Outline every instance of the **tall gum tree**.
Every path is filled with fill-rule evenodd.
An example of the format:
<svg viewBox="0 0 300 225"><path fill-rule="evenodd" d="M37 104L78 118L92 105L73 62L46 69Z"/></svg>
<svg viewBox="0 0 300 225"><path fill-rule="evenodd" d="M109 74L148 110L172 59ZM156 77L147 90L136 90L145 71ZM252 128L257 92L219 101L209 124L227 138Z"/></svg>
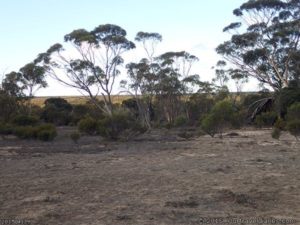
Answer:
<svg viewBox="0 0 300 225"><path fill-rule="evenodd" d="M299 68L299 61L296 59L299 58L300 20L300 0L249 0L233 11L234 15L240 20L235 22L224 28L223 32L228 32L232 34L231 39L218 46L216 50L221 55L237 69L246 73L248 77L253 77L260 82L269 86L276 91L288 86L290 81L299 76L299 73L295 72L295 68Z"/></svg>
<svg viewBox="0 0 300 225"><path fill-rule="evenodd" d="M124 61L122 57L123 53L131 49L135 48L135 44L126 38L126 31L122 28L116 25L108 24L100 25L93 30L89 31L82 29L75 30L64 37L66 44L70 44L72 48L65 48L60 44L56 44L49 48L46 52L41 54L37 57L36 62L42 63L46 69L47 73L52 77L63 84L77 89L82 93L87 94L95 105L103 112L109 115L113 115L113 104L111 96L115 83L116 78L120 73L119 67L123 64ZM104 105L99 103L97 97L101 94L104 101Z"/></svg>

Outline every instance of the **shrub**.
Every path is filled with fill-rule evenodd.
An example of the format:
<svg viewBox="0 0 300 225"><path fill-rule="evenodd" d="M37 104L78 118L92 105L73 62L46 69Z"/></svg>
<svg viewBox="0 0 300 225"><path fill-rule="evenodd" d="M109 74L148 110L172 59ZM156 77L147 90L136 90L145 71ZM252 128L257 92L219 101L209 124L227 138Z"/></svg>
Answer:
<svg viewBox="0 0 300 225"><path fill-rule="evenodd" d="M287 129L292 135L296 137L297 140L299 135L300 137L300 119L294 119L296 120L288 121L287 124Z"/></svg>
<svg viewBox="0 0 300 225"><path fill-rule="evenodd" d="M37 118L33 116L21 115L16 116L13 120L13 124L19 126L32 126L37 125L39 121L38 118Z"/></svg>
<svg viewBox="0 0 300 225"><path fill-rule="evenodd" d="M51 105L55 107L55 108L59 110L68 111L70 112L72 109L72 105L65 100L66 99L60 98L50 98L46 100L45 101L44 103L46 107L47 106Z"/></svg>
<svg viewBox="0 0 300 225"><path fill-rule="evenodd" d="M89 117L96 119L100 119L104 117L102 112L93 104L91 103L86 103L88 104L84 104L74 105L72 110L71 115L72 124L77 125L78 125L79 121L84 118Z"/></svg>
<svg viewBox="0 0 300 225"><path fill-rule="evenodd" d="M287 130L293 135L297 138L300 134L300 102L298 102L293 104L288 108L287 113L287 117L286 115L287 121Z"/></svg>
<svg viewBox="0 0 300 225"><path fill-rule="evenodd" d="M300 102L298 102L293 104L288 108L287 115L287 121L290 121L296 119L300 119Z"/></svg>
<svg viewBox="0 0 300 225"><path fill-rule="evenodd" d="M85 118L80 120L78 124L78 128L80 132L85 133L89 135L94 135L98 133L98 128L99 124L98 121L89 116Z"/></svg>
<svg viewBox="0 0 300 225"><path fill-rule="evenodd" d="M192 121L201 121L205 115L209 113L212 108L214 104L214 99L205 94L199 93L192 95L187 103L187 108L189 116L189 119Z"/></svg>
<svg viewBox="0 0 300 225"><path fill-rule="evenodd" d="M34 139L36 138L36 134L35 129L31 126L20 126L15 128L14 133L18 138L23 139Z"/></svg>
<svg viewBox="0 0 300 225"><path fill-rule="evenodd" d="M213 138L216 133L220 133L222 137L223 130L227 127L232 126L232 120L233 122L235 112L231 103L225 100L224 100L217 103L216 104L208 115L203 118L201 125L202 129L211 136L212 136Z"/></svg>
<svg viewBox="0 0 300 225"><path fill-rule="evenodd" d="M130 129L134 130L134 128L138 126L136 126L136 122L132 117L129 112L123 109L116 111L111 116L107 116L103 119L99 121L99 125L98 130L100 135L107 138L114 139L118 139L122 132L128 129Z"/></svg>
<svg viewBox="0 0 300 225"><path fill-rule="evenodd" d="M271 133L272 138L279 140L277 139L279 139L281 134L281 130L278 128L274 128L272 131L272 135Z"/></svg>
<svg viewBox="0 0 300 225"><path fill-rule="evenodd" d="M68 125L71 121L71 117L72 105L68 103L65 99L59 98L50 98L45 101L45 106L42 113L41 117L45 122L49 123L53 123L57 125Z"/></svg>
<svg viewBox="0 0 300 225"><path fill-rule="evenodd" d="M300 102L300 88L298 87L290 87L282 89L280 92L279 91L276 95L276 106L278 113L279 111L282 117L284 118L288 111L288 109L293 103Z"/></svg>
<svg viewBox="0 0 300 225"><path fill-rule="evenodd" d="M177 127L179 127L187 125L188 121L188 119L184 116L180 116L176 118L174 122L174 126Z"/></svg>
<svg viewBox="0 0 300 225"><path fill-rule="evenodd" d="M2 120L6 122L12 119L16 114L16 112L18 112L20 108L20 105L17 98L9 95L0 89L0 104L1 108L0 113L0 120Z"/></svg>
<svg viewBox="0 0 300 225"><path fill-rule="evenodd" d="M57 135L56 129L54 125L50 124L42 124L44 125L36 126L37 127L29 126L19 126L14 129L14 133L18 138L23 139L36 139L44 141L52 141Z"/></svg>
<svg viewBox="0 0 300 225"><path fill-rule="evenodd" d="M286 126L286 123L283 119L279 118L278 118L275 123L274 126L274 128L281 130L285 130Z"/></svg>
<svg viewBox="0 0 300 225"><path fill-rule="evenodd" d="M77 144L81 136L79 132L75 131L70 134L70 138L71 138L73 142Z"/></svg>
<svg viewBox="0 0 300 225"><path fill-rule="evenodd" d="M52 124L44 124L37 127L35 127L35 134L37 139L44 141L50 141L54 140L54 139L57 135L56 127Z"/></svg>
<svg viewBox="0 0 300 225"><path fill-rule="evenodd" d="M261 115L256 116L255 120L255 124L259 127L271 127L273 125L277 118L277 116L276 112L264 112L260 114Z"/></svg>
<svg viewBox="0 0 300 225"><path fill-rule="evenodd" d="M217 132L218 134L218 125L215 121L215 119L214 115L210 114L206 116L205 116L201 123L201 127L203 131L210 135L212 137L214 137Z"/></svg>

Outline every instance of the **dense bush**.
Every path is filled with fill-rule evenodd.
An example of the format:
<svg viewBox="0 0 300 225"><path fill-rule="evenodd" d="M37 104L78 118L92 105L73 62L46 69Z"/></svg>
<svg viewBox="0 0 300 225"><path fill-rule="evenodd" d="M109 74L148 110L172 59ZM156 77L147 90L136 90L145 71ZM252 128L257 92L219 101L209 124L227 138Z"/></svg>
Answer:
<svg viewBox="0 0 300 225"><path fill-rule="evenodd" d="M291 105L297 102L300 102L300 88L298 87L288 87L290 88L285 88L276 94L276 107L278 112L280 112L281 116L284 117L286 116L288 109Z"/></svg>
<svg viewBox="0 0 300 225"><path fill-rule="evenodd" d="M119 137L125 130L130 129L134 130L138 128L136 120L135 120L129 112L123 109L114 112L112 116L107 116L103 119L99 121L98 131L101 136L112 139L118 139Z"/></svg>
<svg viewBox="0 0 300 225"><path fill-rule="evenodd" d="M80 132L85 133L89 135L94 135L98 133L99 122L95 119L89 116L86 117L82 119L78 122L78 128Z"/></svg>
<svg viewBox="0 0 300 225"><path fill-rule="evenodd" d="M50 124L42 124L44 125L34 126L19 126L14 128L14 133L18 138L23 139L36 139L44 141L52 141L57 135L56 129L54 125Z"/></svg>
<svg viewBox="0 0 300 225"><path fill-rule="evenodd" d="M39 122L38 118L33 116L25 115L17 115L13 120L13 124L19 126L34 126L38 124Z"/></svg>
<svg viewBox="0 0 300 225"><path fill-rule="evenodd" d="M188 118L187 120L186 116L179 116L175 119L174 124L175 127L180 127L184 126L188 124Z"/></svg>
<svg viewBox="0 0 300 225"><path fill-rule="evenodd" d="M298 139L298 136L300 136L300 122L299 118L298 120L294 119L296 120L288 121L287 124L287 130L294 136Z"/></svg>
<svg viewBox="0 0 300 225"><path fill-rule="evenodd" d="M271 136L273 137L271 138L278 139L279 139L281 134L281 130L275 127L276 128L273 128Z"/></svg>
<svg viewBox="0 0 300 225"><path fill-rule="evenodd" d="M0 89L0 109L1 107L0 114L0 121L2 121L6 122L10 120L18 113L20 106L17 98L8 95L2 91Z"/></svg>
<svg viewBox="0 0 300 225"><path fill-rule="evenodd" d="M288 109L286 119L288 120L286 121L291 121L296 119L299 120L300 120L300 102L299 102L292 104Z"/></svg>
<svg viewBox="0 0 300 225"><path fill-rule="evenodd" d="M216 104L212 109L210 113L206 116L204 118L202 121L201 126L202 129L211 136L214 137L214 135L218 133L222 135L223 132L225 128L232 126L232 122L234 118L235 113L232 104L228 101L224 100L217 103Z"/></svg>
<svg viewBox="0 0 300 225"><path fill-rule="evenodd" d="M35 128L36 135L37 139L44 141L50 141L54 140L54 139L57 135L56 127L54 125L50 124L44 124Z"/></svg>
<svg viewBox="0 0 300 225"><path fill-rule="evenodd" d="M285 122L282 118L278 118L275 123L274 126L274 128L276 128L280 130L285 130L286 128L286 120Z"/></svg>
<svg viewBox="0 0 300 225"><path fill-rule="evenodd" d="M215 103L214 99L208 95L206 94L197 93L192 95L187 103L187 111L189 115L189 118L191 122L195 122L197 123L203 119L205 115L209 113Z"/></svg>
<svg viewBox="0 0 300 225"><path fill-rule="evenodd" d="M65 99L59 98L50 98L45 101L45 106L42 113L41 117L44 121L48 123L52 123L58 125L68 125L71 121L71 119L72 105L68 103Z"/></svg>
<svg viewBox="0 0 300 225"><path fill-rule="evenodd" d="M264 112L257 116L256 116L255 120L255 124L259 127L261 128L264 127L271 127L275 122L277 118L277 114L278 113L270 111L272 112Z"/></svg>
<svg viewBox="0 0 300 225"><path fill-rule="evenodd" d="M73 125L77 125L79 122L81 120L87 117L90 117L96 119L100 119L104 117L103 113L97 109L97 107L91 103L86 103L88 104L84 104L74 105L71 114L72 123Z"/></svg>
<svg viewBox="0 0 300 225"><path fill-rule="evenodd" d="M139 115L139 110L137 100L134 98L129 98L131 99L127 99L123 101L122 102L122 107L123 107L131 111L132 115L133 114L137 119Z"/></svg>
<svg viewBox="0 0 300 225"><path fill-rule="evenodd" d="M287 117L286 115L287 121L287 126L286 126L288 131L297 138L299 135L300 137L300 102L298 102L293 104L288 108L287 113Z"/></svg>

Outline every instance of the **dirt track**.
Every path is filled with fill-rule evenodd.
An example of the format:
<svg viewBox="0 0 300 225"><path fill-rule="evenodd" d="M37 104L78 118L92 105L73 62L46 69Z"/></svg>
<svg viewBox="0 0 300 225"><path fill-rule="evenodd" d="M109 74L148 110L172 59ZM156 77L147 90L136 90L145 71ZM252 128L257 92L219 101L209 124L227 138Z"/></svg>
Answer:
<svg viewBox="0 0 300 225"><path fill-rule="evenodd" d="M237 130L238 136L227 136L222 139L205 136L185 140L167 132L159 134L148 135L148 137L126 143L115 143L103 142L97 137L83 137L77 146L66 137L68 131L64 131L54 143L23 141L14 139L0 140L0 219L26 219L30 224L49 225L56 224L77 225L81 224L100 225L136 224L167 225L200 224L203 217L272 218L297 220L300 225L300 144L292 137L285 133L278 142L270 137L270 130Z"/></svg>

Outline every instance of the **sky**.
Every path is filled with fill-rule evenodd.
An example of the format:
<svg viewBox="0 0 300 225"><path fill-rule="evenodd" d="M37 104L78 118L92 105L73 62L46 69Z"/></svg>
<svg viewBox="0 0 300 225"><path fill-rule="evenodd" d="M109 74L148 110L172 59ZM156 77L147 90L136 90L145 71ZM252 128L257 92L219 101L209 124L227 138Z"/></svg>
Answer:
<svg viewBox="0 0 300 225"><path fill-rule="evenodd" d="M101 24L117 24L127 31L128 39L133 40L137 32L141 31L148 32L159 32L163 37L163 41L158 47L158 52L162 53L168 51L187 51L197 56L200 60L194 68L195 73L199 74L202 81L210 81L214 75L212 68L220 58L215 52L215 48L221 43L230 38L228 34L223 33L222 29L235 20L232 11L243 3L243 0L127 0L88 0L82 1L74 0L0 0L1 13L0 18L0 71L1 75L18 69L30 62L40 53L45 51L52 45L58 42L62 43L64 35L76 29L82 28L90 30ZM79 95L79 91L63 86L50 78L48 78L49 87L38 91L35 95L42 96L54 96ZM257 85L251 81L243 90L257 90ZM143 56L133 52L129 60L136 60L142 58ZM124 70L120 79L127 78Z"/></svg>

